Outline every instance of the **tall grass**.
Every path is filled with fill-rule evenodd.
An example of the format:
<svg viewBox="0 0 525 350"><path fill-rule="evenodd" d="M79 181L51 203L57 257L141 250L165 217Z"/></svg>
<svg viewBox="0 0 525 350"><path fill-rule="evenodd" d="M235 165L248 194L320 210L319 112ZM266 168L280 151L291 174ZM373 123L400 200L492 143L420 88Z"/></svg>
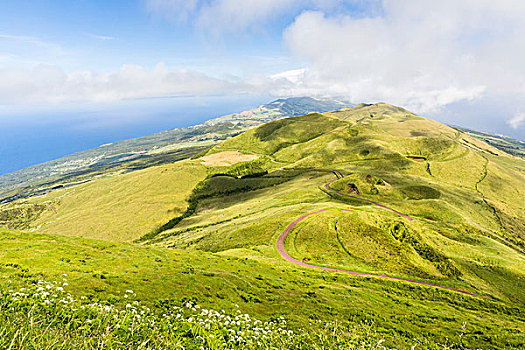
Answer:
<svg viewBox="0 0 525 350"><path fill-rule="evenodd" d="M125 291L122 305L94 302L85 297L76 298L65 291L68 284L65 280L60 282L39 281L25 288L0 292L0 348L6 349L189 349L386 349L380 336L375 333L371 326L350 327L337 323L322 324L311 332L298 331L288 328L286 320L281 317L265 322L255 319L239 310L232 314L227 314L224 310L218 311L204 309L189 300L179 305L171 301L160 302L152 309L133 301L134 293L130 290Z"/></svg>

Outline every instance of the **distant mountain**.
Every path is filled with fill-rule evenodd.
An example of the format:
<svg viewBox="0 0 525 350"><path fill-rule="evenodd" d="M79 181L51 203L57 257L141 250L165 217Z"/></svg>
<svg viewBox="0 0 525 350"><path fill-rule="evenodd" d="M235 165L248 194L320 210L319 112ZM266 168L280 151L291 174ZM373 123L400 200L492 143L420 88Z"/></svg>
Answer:
<svg viewBox="0 0 525 350"><path fill-rule="evenodd" d="M131 139L103 145L99 147L76 153L64 157L0 176L0 203L26 196L30 192L35 194L35 188L40 187L37 191L46 191L50 188L63 185L62 182L73 182L84 181L95 175L104 174L111 170L134 170L181 159L197 153L204 148L241 133L249 129L268 122L282 118L302 115L313 112L326 112L351 106L346 102L328 99L320 99L308 97L293 97L295 98L280 99L254 109L219 117L198 125L187 127L170 129L139 138Z"/></svg>

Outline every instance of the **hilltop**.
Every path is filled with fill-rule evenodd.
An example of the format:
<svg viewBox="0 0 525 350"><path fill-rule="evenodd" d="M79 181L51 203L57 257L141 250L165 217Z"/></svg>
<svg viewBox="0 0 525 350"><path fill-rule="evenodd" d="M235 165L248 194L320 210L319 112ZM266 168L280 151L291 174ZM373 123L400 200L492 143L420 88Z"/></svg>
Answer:
<svg viewBox="0 0 525 350"><path fill-rule="evenodd" d="M247 169L235 178L224 168L216 167L194 197L199 199L196 213L154 238L157 244L180 247L193 246L198 249L220 251L268 244L284 219L276 221L276 215L290 216L286 212L309 212L303 207L310 206L312 210L324 206L334 207L334 200L341 203L340 207L357 211L338 219L325 228L323 219L310 224L309 232L324 232L327 247L339 239L341 247L329 257L322 255L323 247L316 254L312 249L319 237L305 235L292 247L300 257L323 264L360 265L364 271L387 271L382 268L441 278L468 275L469 283L487 278L502 262L492 257L480 265L491 249L509 252L510 270L505 272L519 283L523 265L514 265L516 261L523 261L522 255L525 248L525 208L520 198L524 198L524 162L478 140L437 122L417 116L403 109L383 104L363 105L330 113L314 114L271 122L215 146L206 153L206 157L232 151L261 155L258 159L239 164ZM359 227L368 232L369 240L357 234L351 227ZM337 169L340 175L327 174L323 169ZM370 202L378 203L396 210L387 210ZM356 239L363 242L354 249L368 249L353 251ZM391 234L388 240L383 237L385 230ZM400 217L399 213L406 215L410 220ZM249 177L250 172L261 175ZM470 250L474 255L466 259Z"/></svg>
<svg viewBox="0 0 525 350"><path fill-rule="evenodd" d="M335 321L351 325L371 324L387 345L408 349L418 342L422 348L444 348L449 340L464 348L523 348L525 265L525 161L468 134L395 106L379 103L272 120L196 152L189 158L95 178L83 184L67 186L36 196L14 200L0 207L0 221L6 227L26 232L2 230L0 238L6 248L0 255L5 264L0 273L22 285L39 275L52 279L66 272L73 289L80 295L96 288L98 299L119 299L124 289L135 289L140 300L152 304L191 297L208 307L234 311L235 305L265 320L284 315L295 328L315 329L319 323ZM22 275L12 264L28 270Z"/></svg>

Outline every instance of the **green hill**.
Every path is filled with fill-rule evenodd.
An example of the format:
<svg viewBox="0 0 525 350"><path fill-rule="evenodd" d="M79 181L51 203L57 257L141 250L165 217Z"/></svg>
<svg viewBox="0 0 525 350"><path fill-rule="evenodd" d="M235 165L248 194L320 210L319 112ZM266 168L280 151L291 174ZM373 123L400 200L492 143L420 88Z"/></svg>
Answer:
<svg viewBox="0 0 525 350"><path fill-rule="evenodd" d="M221 142L188 160L100 178L87 183L55 190L44 195L16 200L1 207L0 218L6 226L35 231L23 233L3 230L0 274L19 285L30 284L37 278L52 280L66 272L71 289L78 295L89 293L103 301L122 302L123 289L133 289L141 301L152 307L161 300L178 300L191 297L201 304L214 309L235 310L236 303L243 310L264 320L283 315L294 329L304 328L315 333L329 321L361 329L370 324L372 343L384 338L384 345L407 349L420 342L420 348L520 348L524 346L525 264L525 161L450 127L387 104L361 105L332 112L315 113L272 121ZM118 242L135 240L138 244Z"/></svg>

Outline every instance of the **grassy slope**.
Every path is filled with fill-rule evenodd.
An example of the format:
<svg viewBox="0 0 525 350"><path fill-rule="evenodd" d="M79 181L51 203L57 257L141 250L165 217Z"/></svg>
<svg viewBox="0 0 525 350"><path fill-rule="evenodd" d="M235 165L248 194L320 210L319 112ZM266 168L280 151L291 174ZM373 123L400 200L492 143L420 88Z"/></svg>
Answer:
<svg viewBox="0 0 525 350"><path fill-rule="evenodd" d="M509 290L496 284L487 286L485 280L469 276L473 273L463 268L463 279L447 279L438 272L433 264L417 255L410 245L395 240L388 232L388 227L399 220L396 215L376 207L347 205L335 202L315 186L334 180L334 175L318 172L308 172L291 181L278 186L256 191L231 195L226 198L214 198L202 201L198 214L185 220L172 230L164 233L162 244L184 248L189 246L204 250L218 252L241 248L262 249L271 256L276 256L273 241L286 225L304 213L331 207L343 207L358 211L359 215L326 213L318 218L314 217L298 228L302 235L307 233L305 226L312 232L314 248L310 247L298 252L297 258L311 258L313 263L343 267L366 272L385 273L402 276L445 280L440 282L454 286L481 291L504 298L507 291L523 301L518 291L523 287L524 261L523 255L466 224L441 201L428 200L423 208L419 206L413 208L430 219L422 219L406 225L422 235L422 239L438 249L454 260L456 265L466 260L483 268L498 266L510 271L516 286ZM350 254L345 253L343 247L338 247L334 252L333 245L338 233L343 241L349 242L346 246ZM332 256L314 256L315 250L323 252L330 251ZM362 234L367 226L375 234L368 238ZM323 241L319 239L321 233L331 237ZM463 199L456 194L453 199L467 201L467 194ZM442 220L452 220L449 224L437 224ZM331 217L334 223L327 225ZM378 251L381 257L378 262ZM432 202L438 202L438 207Z"/></svg>
<svg viewBox="0 0 525 350"><path fill-rule="evenodd" d="M499 165L502 161L519 165L519 160L501 154L497 163L486 161L497 149L469 138L454 141L458 133L449 127L414 115L404 110L385 105L358 107L322 116L317 114L270 123L214 147L210 153L234 149L246 152L271 155L281 162L270 166L275 170L280 167L335 167L344 171L348 176L337 181L333 175L319 172L308 172L276 187L202 200L196 215L184 220L156 240L161 244L179 247L189 247L216 252L249 247L270 247L285 225L306 212L338 206L356 210L357 214L345 215L329 212L310 219L298 227L300 234L289 247L294 257L311 259L312 263L342 267L369 272L396 274L405 277L414 276L480 292L514 302L525 303L521 291L524 287L525 263L523 247L525 212L521 202L524 178L516 169ZM332 182L331 188L343 192L356 185L360 190L360 197L380 202L416 218L412 223L380 208L339 197L332 198L318 189L326 182ZM401 221L413 236L412 241L395 239L389 228ZM382 179L384 184L374 186L380 193L371 195L372 184L367 181L367 174ZM215 186L238 188L247 180L229 180ZM262 184L279 173L272 172L259 179ZM406 156L420 156L424 161L416 161ZM511 282L501 284L502 275Z"/></svg>
<svg viewBox="0 0 525 350"><path fill-rule="evenodd" d="M457 343L465 321L466 331L462 341L469 346L518 346L524 341L519 332L525 325L523 315L519 309L507 306L502 302L476 298L422 286L412 286L401 283L316 271L306 271L284 263L266 248L259 250L233 250L220 254L140 246L122 243L114 243L64 236L22 233L0 229L0 243L3 248L0 254L0 266L1 286L12 288L38 278L51 281L62 279L62 274L67 274L68 288L76 294L82 294L94 299L119 304L126 303L125 290L132 289L139 299L150 305L159 300L191 298L203 306L234 311L238 304L241 310L265 319L284 315L296 327L312 327L316 320L327 321L335 319L352 322L373 321L376 329L386 336L388 343L403 347L415 343L417 339L431 338L443 344L448 338Z"/></svg>
<svg viewBox="0 0 525 350"><path fill-rule="evenodd" d="M79 274L74 282L79 293L96 287L101 295L117 294L119 288L135 288L146 299L192 295L217 309L237 302L254 314L270 316L278 310L303 327L306 319L373 320L384 333L395 334L405 340L420 335L439 339L456 334L465 320L469 326L468 346L518 346L524 340L517 333L523 327L524 315L517 310L524 304L525 259L523 253L525 211L522 205L524 176L516 167L523 167L523 162L463 134L456 142L457 131L389 105L369 105L322 115L316 114L273 122L226 141L210 150L209 154L230 150L269 155L280 161L276 164L260 158L252 168L269 170L267 175L243 179L221 176L209 179L195 192L201 195L196 212L150 242L183 250L113 244L70 238L6 233L3 241L13 243L13 248L3 253L6 261L21 262L50 276L66 271ZM299 259L308 258L315 264L431 281L493 297L493 301L476 299L436 289L371 278L363 278L299 268L281 259L274 246L276 238L289 223L307 212L334 207L353 209L353 214L329 212L305 220L291 234L286 244L291 255ZM357 185L361 197L380 202L416 218L411 223L384 209L323 192L321 186L329 181L333 190L346 191ZM338 168L347 176L338 180L331 172L308 170L279 170L283 168ZM66 246L63 240L71 240L78 249L60 250L60 254L77 254L70 256L58 256L56 246ZM208 173L237 173L234 166L209 168ZM41 256L23 256L40 244ZM393 228L400 225L407 229L402 238ZM373 185L367 175L381 182ZM129 196L124 187L121 198Z"/></svg>
<svg viewBox="0 0 525 350"><path fill-rule="evenodd" d="M205 167L196 162L184 161L177 163L159 166L124 174L100 178L82 185L53 191L43 196L15 202L3 207L4 212L12 211L16 212L16 208L25 208L40 207L44 209L38 217L18 223L24 228L36 229L40 232L57 233L116 241L129 241L133 240L185 210L187 198L193 188L206 174Z"/></svg>

